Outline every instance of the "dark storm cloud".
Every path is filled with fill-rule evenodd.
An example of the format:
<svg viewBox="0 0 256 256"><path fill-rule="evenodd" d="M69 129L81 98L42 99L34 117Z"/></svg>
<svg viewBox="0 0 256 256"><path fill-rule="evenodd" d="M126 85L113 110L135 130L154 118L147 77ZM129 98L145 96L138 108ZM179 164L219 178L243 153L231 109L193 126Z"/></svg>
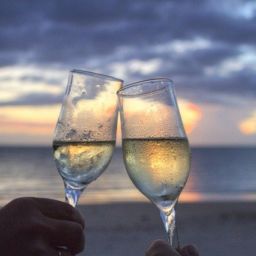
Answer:
<svg viewBox="0 0 256 256"><path fill-rule="evenodd" d="M164 54L161 59L163 63L159 71L158 70L159 75L163 75L164 76L171 72L177 76L188 76L188 78L192 76L200 76L204 75L204 69L208 67L212 67L220 63L224 60L230 57L236 56L240 54L240 50L236 48L232 48L228 45L220 45L217 44L210 47L212 48L192 50L185 54L178 54L172 53L168 54ZM172 64L172 67L169 66Z"/></svg>
<svg viewBox="0 0 256 256"><path fill-rule="evenodd" d="M215 46L214 46L209 49L201 49L192 51L186 55L186 59L188 60L190 59L195 61L198 66L199 64L202 68L206 66L211 66L217 64L223 60L224 59L234 56L238 55L240 52L240 50L236 48L232 48L228 45L217 45Z"/></svg>
<svg viewBox="0 0 256 256"><path fill-rule="evenodd" d="M218 42L229 43L233 46L239 44L256 44L255 18L249 19L234 17L222 12L217 5L210 4L205 1L172 1L166 0L158 1L148 0L130 1L126 0L90 1L80 1L71 2L67 0L57 1L3 1L0 12L1 35L0 46L1 51L21 51L25 54L30 53L29 61L38 62L82 62L87 58L109 54L119 46L144 47L179 39L190 39L196 37L203 37Z"/></svg>
<svg viewBox="0 0 256 256"><path fill-rule="evenodd" d="M62 0L31 1L27 0L19 1L7 0L9 1L1 1L0 16L0 67L26 63L45 66L58 65L66 68L76 66L85 67L89 69L95 68L103 72L111 72L111 64L115 62L125 63L133 59L147 61L151 59L160 59L162 63L157 71L151 74L157 76L172 76L183 91L198 91L226 93L240 93L242 89L247 93L255 93L255 76L252 71L243 69L226 77L216 74L212 76L206 73L205 69L219 64L225 59L238 56L241 52L241 46L249 46L255 50L256 36L256 14L250 18L237 15L235 11L235 6L242 6L250 1L225 1L225 6L220 2L211 0L183 1L157 0L140 0L136 1L122 0L106 0L90 1L78 0L74 1ZM192 40L198 38L203 38L210 41L211 45L204 49L196 49L180 54L174 51L155 51L154 46L162 45L178 40ZM127 76L131 80L142 79L146 77L138 71L128 71ZM29 100L30 94L23 101ZM128 51L120 51L120 49L128 49ZM22 79L30 79L28 76Z"/></svg>
<svg viewBox="0 0 256 256"><path fill-rule="evenodd" d="M256 81L255 70L249 69L243 69L230 75L219 76L215 75L187 75L175 75L172 77L175 82L177 92L179 97L184 97L196 102L207 103L214 103L228 105L235 105L237 108L237 105L246 103L249 100L255 100L256 96ZM235 96L233 98L229 96Z"/></svg>

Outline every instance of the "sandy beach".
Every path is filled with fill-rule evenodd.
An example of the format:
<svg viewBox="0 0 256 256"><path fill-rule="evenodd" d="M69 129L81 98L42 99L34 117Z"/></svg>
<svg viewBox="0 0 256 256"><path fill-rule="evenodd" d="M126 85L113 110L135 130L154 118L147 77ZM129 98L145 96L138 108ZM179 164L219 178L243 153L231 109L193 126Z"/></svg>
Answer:
<svg viewBox="0 0 256 256"><path fill-rule="evenodd" d="M204 202L200 203L183 203L178 206L177 211L177 221L180 239L182 244L193 243L200 249L200 255L209 256L223 256L230 255L234 256L249 255L254 255L253 251L256 247L256 204L252 202ZM79 207L86 219L86 247L84 252L78 255L97 256L144 255L145 250L154 239L165 239L164 229L160 220L158 211L154 206L149 203L110 203L112 204L84 205Z"/></svg>

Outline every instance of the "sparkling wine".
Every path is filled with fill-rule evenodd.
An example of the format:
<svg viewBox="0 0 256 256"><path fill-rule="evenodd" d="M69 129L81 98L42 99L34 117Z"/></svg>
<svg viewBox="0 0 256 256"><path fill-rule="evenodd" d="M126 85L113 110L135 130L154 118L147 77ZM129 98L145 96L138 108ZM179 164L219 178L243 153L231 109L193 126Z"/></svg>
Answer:
<svg viewBox="0 0 256 256"><path fill-rule="evenodd" d="M54 157L58 170L61 175L70 185L75 187L84 186L88 184L94 180L105 170L109 163L111 159L115 144L115 141L90 141L86 142L64 141L54 141L53 143Z"/></svg>
<svg viewBox="0 0 256 256"><path fill-rule="evenodd" d="M143 194L162 208L167 207L174 202L177 198L185 184L188 177L190 164L190 153L188 141L186 138L180 138L157 138L135 139L123 139L123 155L126 168L131 179L135 185Z"/></svg>

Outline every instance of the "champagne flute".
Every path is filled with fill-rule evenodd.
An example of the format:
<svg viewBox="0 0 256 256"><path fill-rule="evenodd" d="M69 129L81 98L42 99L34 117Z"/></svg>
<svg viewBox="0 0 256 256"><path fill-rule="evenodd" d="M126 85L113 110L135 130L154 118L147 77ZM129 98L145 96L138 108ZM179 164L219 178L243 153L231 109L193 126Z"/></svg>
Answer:
<svg viewBox="0 0 256 256"><path fill-rule="evenodd" d="M121 116L123 157L128 174L135 186L149 199L158 207L168 236L169 243L172 245L175 223L175 211L174 207L178 197L182 190L187 180L190 166L190 153L189 144L183 126L176 99L172 81L165 78L161 78L137 82L126 86L120 89L118 93Z"/></svg>
<svg viewBox="0 0 256 256"><path fill-rule="evenodd" d="M77 205L80 196L89 183L97 179L107 167L111 159L115 144L118 107L116 92L122 85L122 80L112 77L80 70L72 70L70 73L67 87L62 107L56 127L53 143L53 153L57 168L64 182L66 201L74 207Z"/></svg>

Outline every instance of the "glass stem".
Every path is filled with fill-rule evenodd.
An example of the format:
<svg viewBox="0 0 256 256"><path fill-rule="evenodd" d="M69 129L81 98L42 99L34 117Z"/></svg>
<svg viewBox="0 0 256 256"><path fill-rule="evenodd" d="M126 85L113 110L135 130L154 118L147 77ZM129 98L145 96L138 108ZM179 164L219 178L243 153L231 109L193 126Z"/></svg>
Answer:
<svg viewBox="0 0 256 256"><path fill-rule="evenodd" d="M68 184L64 182L65 188L65 198L66 202L74 207L76 207L79 199L82 192L84 191L85 187L81 188L77 188L77 189L72 187Z"/></svg>
<svg viewBox="0 0 256 256"><path fill-rule="evenodd" d="M172 246L173 242L173 239L175 227L175 211L174 206L170 212L160 211L160 214L166 230L168 237L169 244Z"/></svg>

